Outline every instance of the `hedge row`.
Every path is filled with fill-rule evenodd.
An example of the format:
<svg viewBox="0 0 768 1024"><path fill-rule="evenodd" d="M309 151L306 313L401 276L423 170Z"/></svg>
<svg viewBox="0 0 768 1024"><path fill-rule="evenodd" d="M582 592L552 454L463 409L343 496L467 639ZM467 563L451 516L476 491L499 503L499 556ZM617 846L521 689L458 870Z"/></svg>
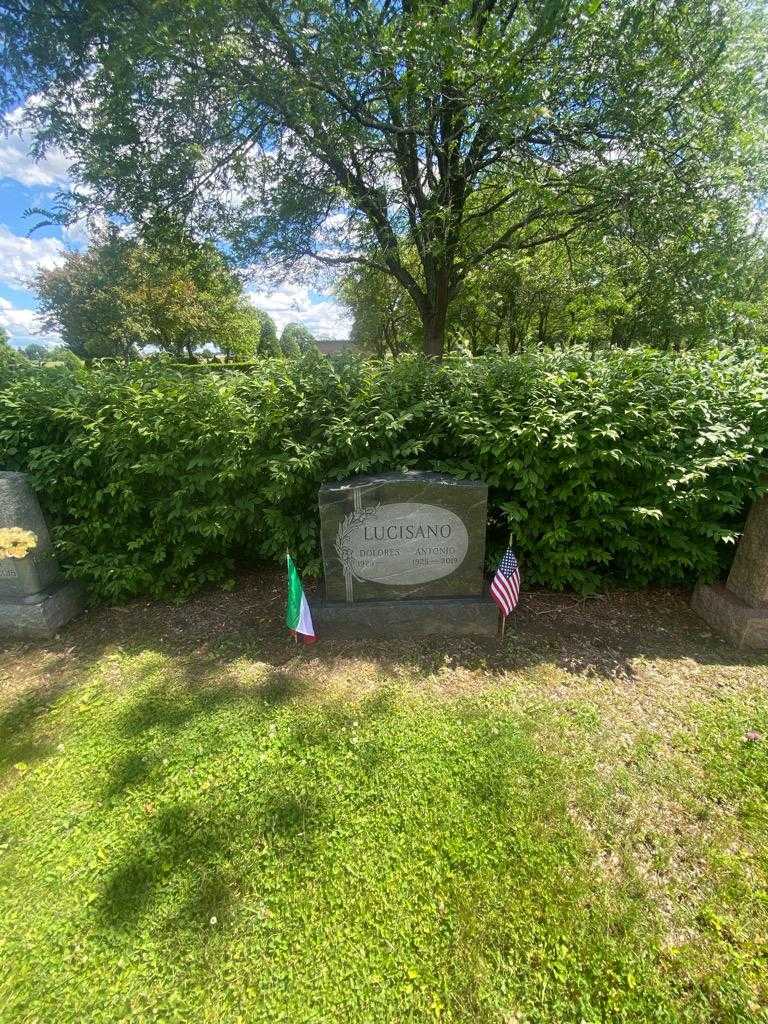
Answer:
<svg viewBox="0 0 768 1024"><path fill-rule="evenodd" d="M321 481L375 471L419 468L486 480L490 486L488 560L498 557L510 530L528 582L589 592L605 586L684 582L719 573L768 464L768 353L674 355L638 350L594 355L583 352L430 364L412 357L393 362L331 361L311 354L297 361L273 360L245 373L201 374L149 364L78 371L6 369L0 379L0 466L31 472L52 524L62 564L103 599L122 600L139 594L179 598L206 583L229 580L236 561L279 560L289 547L305 572L320 571L316 495Z"/></svg>

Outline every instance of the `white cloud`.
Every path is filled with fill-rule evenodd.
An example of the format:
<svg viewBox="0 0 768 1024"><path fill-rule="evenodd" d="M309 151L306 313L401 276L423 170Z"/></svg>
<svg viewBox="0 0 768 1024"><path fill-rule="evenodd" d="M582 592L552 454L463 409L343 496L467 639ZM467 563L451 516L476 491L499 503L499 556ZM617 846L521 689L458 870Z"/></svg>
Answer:
<svg viewBox="0 0 768 1024"><path fill-rule="evenodd" d="M56 238L29 237L16 235L5 226L0 224L0 281L14 287L28 287L30 278L40 269L50 269L63 263L65 253L63 243Z"/></svg>
<svg viewBox="0 0 768 1024"><path fill-rule="evenodd" d="M52 345L61 343L61 337L55 333L42 333L39 315L34 309L14 306L9 300L0 297L0 325L7 330L12 343L17 347L22 347L27 344L34 342Z"/></svg>
<svg viewBox="0 0 768 1024"><path fill-rule="evenodd" d="M91 228L87 219L82 218L70 224L62 226L62 232L63 236L68 243L78 247L85 247L89 244L91 235Z"/></svg>
<svg viewBox="0 0 768 1024"><path fill-rule="evenodd" d="M768 240L768 211L763 208L763 204L761 203L753 207L748 216L747 223L749 230L756 236Z"/></svg>
<svg viewBox="0 0 768 1024"><path fill-rule="evenodd" d="M24 104L3 115L3 125L6 135L0 138L0 177L8 178L28 187L41 187L48 188L65 186L69 181L69 163L63 151L59 149L51 149L42 160L37 161L31 156L32 134L25 126L25 117L27 105L34 103L34 96Z"/></svg>
<svg viewBox="0 0 768 1024"><path fill-rule="evenodd" d="M313 301L306 286L290 284L271 292L263 292L251 291L246 293L250 303L266 311L274 319L279 334L287 323L291 322L304 324L317 338L345 338L349 336L352 324L350 315L334 299L326 298Z"/></svg>

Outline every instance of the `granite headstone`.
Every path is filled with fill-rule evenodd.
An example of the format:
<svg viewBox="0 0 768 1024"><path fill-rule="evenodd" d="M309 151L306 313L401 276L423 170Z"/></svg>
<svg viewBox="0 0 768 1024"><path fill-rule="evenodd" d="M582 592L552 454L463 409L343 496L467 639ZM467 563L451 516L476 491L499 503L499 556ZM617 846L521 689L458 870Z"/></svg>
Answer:
<svg viewBox="0 0 768 1024"><path fill-rule="evenodd" d="M38 501L25 474L12 472L0 472L0 528L19 527L35 534L37 541L35 548L22 558L0 558L0 636L12 638L46 638L52 636L59 628L83 609L83 594L79 585L61 579L58 566L53 556L50 536Z"/></svg>
<svg viewBox="0 0 768 1024"><path fill-rule="evenodd" d="M748 516L743 535L738 545L731 570L725 584L699 584L694 591L691 607L710 625L738 646L758 650L768 650L768 495L755 502Z"/></svg>
<svg viewBox="0 0 768 1024"><path fill-rule="evenodd" d="M357 477L323 485L318 494L325 582L325 600L318 609L317 622L339 628L380 633L401 629L413 632L493 632L496 624L495 608L486 595L483 574L487 509L487 485L479 481L461 480L441 474L414 471Z"/></svg>

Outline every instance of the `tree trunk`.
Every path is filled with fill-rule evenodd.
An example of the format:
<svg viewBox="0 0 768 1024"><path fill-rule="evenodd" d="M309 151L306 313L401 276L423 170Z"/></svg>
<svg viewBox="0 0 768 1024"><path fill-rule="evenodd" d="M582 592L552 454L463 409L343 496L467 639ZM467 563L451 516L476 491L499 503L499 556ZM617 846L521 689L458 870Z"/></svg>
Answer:
<svg viewBox="0 0 768 1024"><path fill-rule="evenodd" d="M447 282L445 287L438 288L437 293L432 303L426 312L422 314L424 355L439 362L443 357L445 344L445 335L449 300L447 286Z"/></svg>
<svg viewBox="0 0 768 1024"><path fill-rule="evenodd" d="M444 347L444 322L441 326L440 321L433 317L431 317L424 322L424 353L427 357L438 361L442 359Z"/></svg>
<svg viewBox="0 0 768 1024"><path fill-rule="evenodd" d="M517 351L517 340L514 321L510 315L508 326L508 339L507 344L508 354L513 356Z"/></svg>
<svg viewBox="0 0 768 1024"><path fill-rule="evenodd" d="M540 349L545 348L546 344L547 308L540 308L538 315L538 330L537 334L538 338L538 344Z"/></svg>

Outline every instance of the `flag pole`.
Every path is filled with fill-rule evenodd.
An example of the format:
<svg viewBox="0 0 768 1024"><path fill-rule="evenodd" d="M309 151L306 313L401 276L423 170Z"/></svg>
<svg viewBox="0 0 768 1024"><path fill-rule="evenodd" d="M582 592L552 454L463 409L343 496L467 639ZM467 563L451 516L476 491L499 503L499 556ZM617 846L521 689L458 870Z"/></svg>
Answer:
<svg viewBox="0 0 768 1024"><path fill-rule="evenodd" d="M499 624L497 632L499 644L503 644L505 635L505 629L507 616L503 613L501 608L499 608ZM512 531L510 530L508 541L508 548L511 548L512 544Z"/></svg>
<svg viewBox="0 0 768 1024"><path fill-rule="evenodd" d="M297 646L298 643L298 635L295 630L291 630L294 637L294 641ZM286 562L287 564L290 558L290 553L288 548L286 548Z"/></svg>

